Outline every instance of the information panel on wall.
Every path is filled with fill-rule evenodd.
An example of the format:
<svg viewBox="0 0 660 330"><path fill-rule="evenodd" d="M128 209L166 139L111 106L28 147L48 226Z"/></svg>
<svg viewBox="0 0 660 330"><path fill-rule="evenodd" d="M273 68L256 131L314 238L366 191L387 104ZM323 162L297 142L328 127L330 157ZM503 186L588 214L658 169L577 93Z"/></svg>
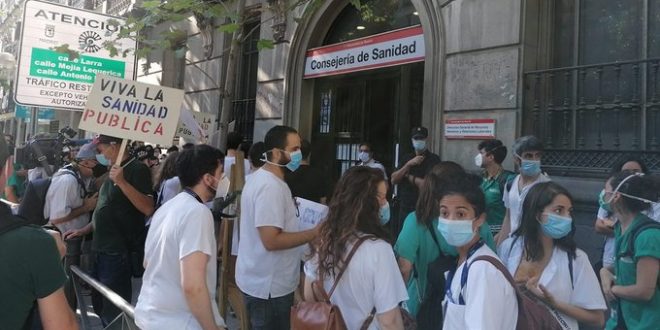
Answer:
<svg viewBox="0 0 660 330"><path fill-rule="evenodd" d="M423 61L425 57L425 49L423 31L421 25L402 29L331 45L311 49L307 51L304 78L313 78L374 69Z"/></svg>
<svg viewBox="0 0 660 330"><path fill-rule="evenodd" d="M450 139L491 139L495 138L495 127L496 119L449 119L445 121L444 134L445 138Z"/></svg>
<svg viewBox="0 0 660 330"><path fill-rule="evenodd" d="M124 20L114 17L37 0L28 0L25 4L18 69L15 91L15 101L23 105L83 111L97 73L112 77L134 80L135 58L131 51L126 57L120 56L112 57L102 44L107 41L115 41ZM124 39L116 43L117 48L126 50L137 48L134 40ZM69 49L78 52L78 57L53 50L67 44Z"/></svg>

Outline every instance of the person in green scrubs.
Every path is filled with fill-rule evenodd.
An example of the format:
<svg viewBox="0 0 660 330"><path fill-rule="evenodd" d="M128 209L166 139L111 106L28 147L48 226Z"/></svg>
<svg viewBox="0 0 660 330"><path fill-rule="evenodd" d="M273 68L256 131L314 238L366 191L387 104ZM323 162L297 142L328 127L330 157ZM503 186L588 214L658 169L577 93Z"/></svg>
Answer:
<svg viewBox="0 0 660 330"><path fill-rule="evenodd" d="M417 204L416 211L409 214L404 221L403 227L394 246L401 272L408 289L409 300L405 304L406 308L412 315L416 315L420 304L424 297L428 280L427 275L428 265L440 256L440 249L445 255L458 256L456 248L448 244L437 229L439 212L439 196L443 179L465 174L464 169L456 163L448 161L443 161L433 167L432 171L425 177ZM480 227L479 235L490 248L495 251L495 243L489 227L485 224ZM438 244L436 244L429 228L434 231Z"/></svg>
<svg viewBox="0 0 660 330"><path fill-rule="evenodd" d="M600 272L603 292L611 304L611 315L606 325L606 329L657 329L660 324L660 296L659 292L660 248L660 225L652 220L644 213L657 204L660 183L657 178L629 171L625 171L615 175L606 183L602 198L614 213L614 217L618 220L615 226L615 260L613 269L602 268Z"/></svg>
<svg viewBox="0 0 660 330"><path fill-rule="evenodd" d="M507 153L507 149L500 140L493 139L491 140L485 140L479 143L478 148L479 153L474 158L475 165L483 170L481 188L484 193L486 201L486 222L490 228L493 235L496 235L501 229L506 210L503 200L503 195L506 185L514 179L516 174L503 168L502 163L506 157Z"/></svg>

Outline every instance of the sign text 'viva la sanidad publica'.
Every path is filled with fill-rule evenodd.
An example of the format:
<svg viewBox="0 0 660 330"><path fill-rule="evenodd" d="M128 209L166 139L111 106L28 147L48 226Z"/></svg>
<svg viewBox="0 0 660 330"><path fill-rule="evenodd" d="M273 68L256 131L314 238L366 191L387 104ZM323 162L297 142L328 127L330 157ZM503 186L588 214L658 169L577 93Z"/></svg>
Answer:
<svg viewBox="0 0 660 330"><path fill-rule="evenodd" d="M80 122L79 128L93 132L127 139L167 145L170 144L176 132L184 96L183 90L142 83L100 75L97 75Z"/></svg>

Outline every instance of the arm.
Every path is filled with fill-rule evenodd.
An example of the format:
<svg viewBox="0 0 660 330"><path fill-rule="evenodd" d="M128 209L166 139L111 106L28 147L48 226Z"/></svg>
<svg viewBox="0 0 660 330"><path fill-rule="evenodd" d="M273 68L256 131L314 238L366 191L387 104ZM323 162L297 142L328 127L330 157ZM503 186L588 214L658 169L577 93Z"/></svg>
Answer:
<svg viewBox="0 0 660 330"><path fill-rule="evenodd" d="M223 329L216 325L212 309L212 303L206 283L206 265L210 256L198 251L196 251L180 260L181 274L181 284L183 289L187 304L193 314L203 330L210 330Z"/></svg>
<svg viewBox="0 0 660 330"><path fill-rule="evenodd" d="M595 223L594 228L597 233L609 236L613 236L614 235L614 231L613 229L614 225L614 221L610 219L606 218L597 218L596 222Z"/></svg>
<svg viewBox="0 0 660 330"><path fill-rule="evenodd" d="M405 165L398 170L393 173L391 180L392 184L398 184L402 182L406 179L411 180L411 183L415 184L413 179L408 178L407 175L411 168L412 167L420 164L424 160L424 156L419 155L413 158L405 163ZM414 178L414 176L411 177Z"/></svg>
<svg viewBox="0 0 660 330"><path fill-rule="evenodd" d="M311 241L316 237L319 229L319 224L314 229L298 232L285 232L280 228L272 226L265 226L257 227L261 240L266 250L271 251L290 249L302 245Z"/></svg>
<svg viewBox="0 0 660 330"><path fill-rule="evenodd" d="M137 209L146 216L152 215L154 211L154 202L152 197L139 191L127 181L125 179L123 175L123 169L117 166L113 166L110 171L110 179L121 189L122 193L126 196L136 209Z"/></svg>
<svg viewBox="0 0 660 330"><path fill-rule="evenodd" d="M582 323L597 327L603 327L605 321L604 312L603 310L590 310L582 308L566 303L553 300L551 304L554 307L559 311L573 318ZM540 286L541 290L545 292L545 288L542 286Z"/></svg>
<svg viewBox="0 0 660 330"><path fill-rule="evenodd" d="M403 322L400 310L397 306L396 308L390 310L386 312L376 315L376 318L382 329L387 330L404 330Z"/></svg>
<svg viewBox="0 0 660 330"><path fill-rule="evenodd" d="M7 185L4 190L6 199L11 202L15 203L19 203L19 201L15 193L15 191L14 186L10 185Z"/></svg>
<svg viewBox="0 0 660 330"><path fill-rule="evenodd" d="M84 236L92 232L93 228L93 223L90 222L90 223L85 226L85 227L75 230L70 230L62 234L63 239L67 240L68 239L77 237Z"/></svg>
<svg viewBox="0 0 660 330"><path fill-rule="evenodd" d="M658 275L660 267L660 261L653 257L642 257L638 259L637 266L637 275L635 284L625 286L615 285L610 288L613 295L622 299L641 302L647 302L651 300L656 292L656 287Z"/></svg>
<svg viewBox="0 0 660 330"><path fill-rule="evenodd" d="M315 301L312 290L312 282L315 280L307 276L305 276L304 287L303 293L304 299L304 301L313 302Z"/></svg>
<svg viewBox="0 0 660 330"><path fill-rule="evenodd" d="M404 283L408 283L408 281L412 272L413 266L411 262L406 259L402 257L398 257L398 265L400 270L403 277Z"/></svg>
<svg viewBox="0 0 660 330"><path fill-rule="evenodd" d="M54 225L56 225L70 221L84 214L92 211L95 209L98 197L98 194L91 197L85 198L83 205L79 207L74 209L67 215L61 218L51 219L50 222Z"/></svg>
<svg viewBox="0 0 660 330"><path fill-rule="evenodd" d="M500 245L508 236L511 230L511 226L509 209L507 207L506 212L503 221L502 227L500 231L494 238L496 245Z"/></svg>
<svg viewBox="0 0 660 330"><path fill-rule="evenodd" d="M63 288L60 288L44 298L37 299L39 313L44 330L70 329L75 330L79 329L79 327L71 309L70 309L65 297Z"/></svg>

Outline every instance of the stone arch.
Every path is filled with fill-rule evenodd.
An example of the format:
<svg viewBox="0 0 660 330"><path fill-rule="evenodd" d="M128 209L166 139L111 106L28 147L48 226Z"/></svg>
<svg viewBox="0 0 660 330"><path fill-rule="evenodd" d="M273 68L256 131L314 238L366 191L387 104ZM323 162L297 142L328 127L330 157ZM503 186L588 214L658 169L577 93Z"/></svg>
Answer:
<svg viewBox="0 0 660 330"><path fill-rule="evenodd" d="M313 80L307 81L303 79L305 59L307 49L319 46L336 18L349 2L348 0L325 1L314 13L309 15L297 25L291 39L288 58L286 63L284 83L283 123L287 125L299 128L302 136L311 136L312 111L302 111L312 108L314 85ZM444 73L445 45L445 30L440 7L435 0L410 0L419 14L419 18L424 32L425 46L426 50L424 66L424 81L422 122L427 123L432 137L430 142L433 150L440 151L440 141L442 141L442 113Z"/></svg>

